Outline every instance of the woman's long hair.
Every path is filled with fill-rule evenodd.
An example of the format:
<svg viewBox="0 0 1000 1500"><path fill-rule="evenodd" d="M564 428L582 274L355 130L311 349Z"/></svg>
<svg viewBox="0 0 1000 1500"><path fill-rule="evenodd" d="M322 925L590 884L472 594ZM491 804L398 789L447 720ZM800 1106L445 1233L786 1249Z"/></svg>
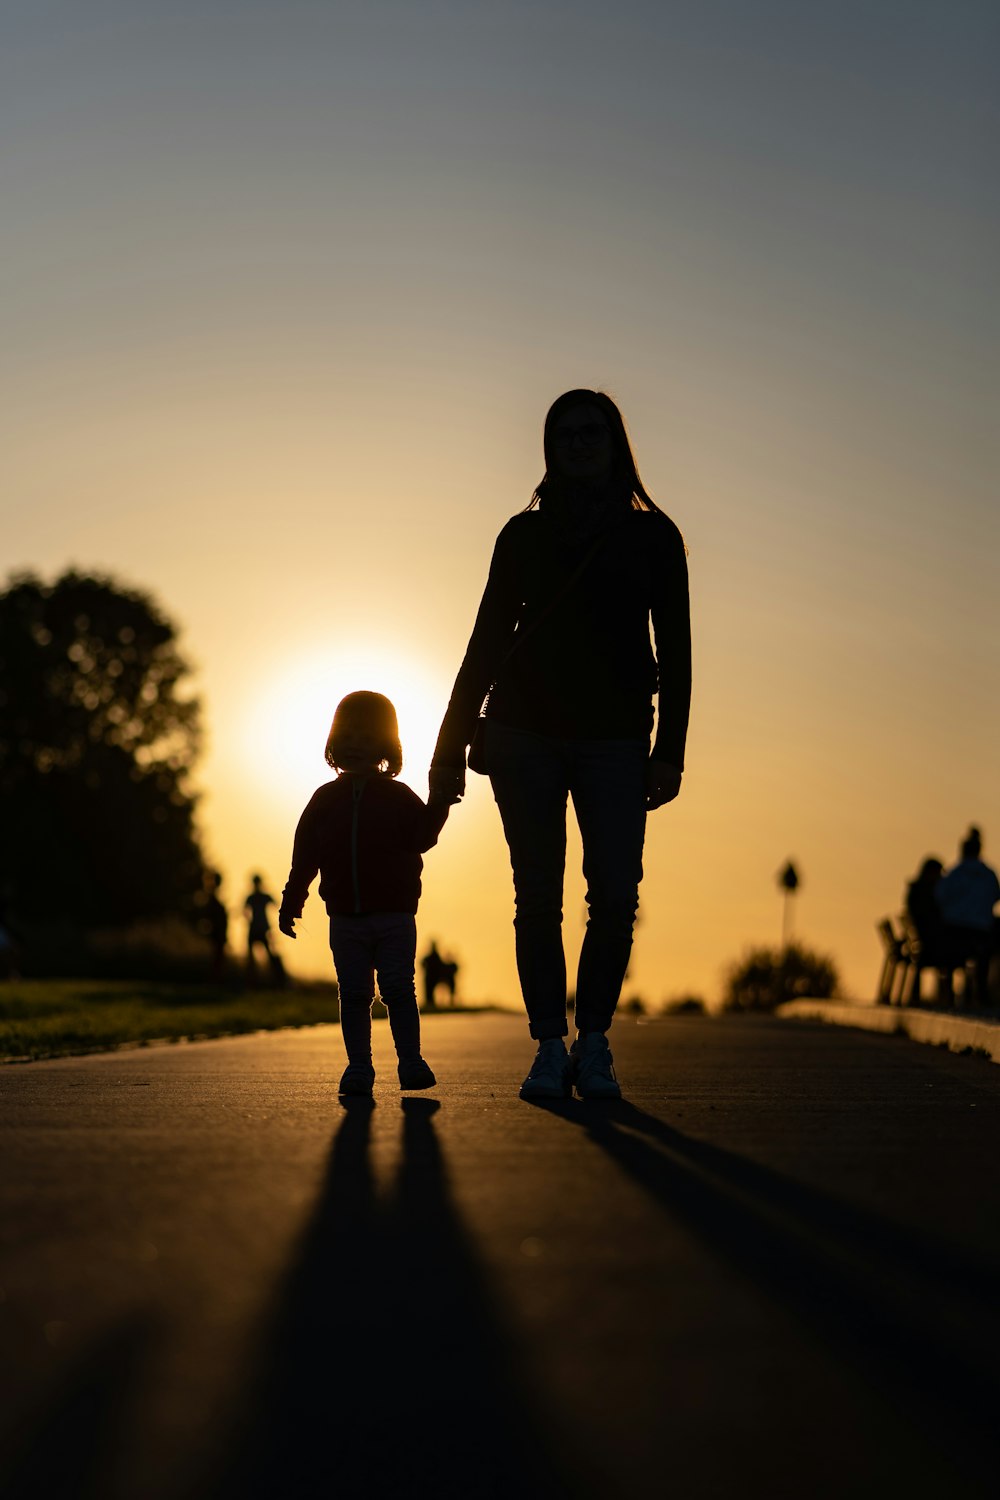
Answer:
<svg viewBox="0 0 1000 1500"><path fill-rule="evenodd" d="M396 711L391 701L383 695L376 692L362 690L348 694L337 706L326 745L325 759L333 769L342 770L338 757L342 736L351 729L359 727L374 736L380 753L380 770L393 778L402 770L402 755Z"/></svg>
<svg viewBox="0 0 1000 1500"><path fill-rule="evenodd" d="M564 393L553 402L546 415L543 434L543 449L546 465L545 473L533 492L528 509L532 508L549 493L559 488L558 465L553 460L552 436L556 423L571 409L584 405L596 406L605 417L611 436L614 452L611 487L629 496L632 509L662 512L647 491L640 477L623 417L615 401L604 392L580 388Z"/></svg>

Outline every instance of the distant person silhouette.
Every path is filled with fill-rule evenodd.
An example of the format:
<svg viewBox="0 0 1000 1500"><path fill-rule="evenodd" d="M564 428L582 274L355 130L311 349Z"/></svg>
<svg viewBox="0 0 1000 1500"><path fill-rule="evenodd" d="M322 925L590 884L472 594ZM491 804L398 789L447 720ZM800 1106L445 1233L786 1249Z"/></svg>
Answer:
<svg viewBox="0 0 1000 1500"><path fill-rule="evenodd" d="M271 946L269 908L276 904L274 897L264 891L262 877L256 874L252 878L252 889L244 902L244 912L248 919L248 935L247 964L251 980L255 982L257 978L257 969L255 957L255 948L263 948L272 980L281 987L287 978L281 958Z"/></svg>
<svg viewBox="0 0 1000 1500"><path fill-rule="evenodd" d="M972 826L961 844L959 861L942 876L936 887L936 898L943 924L943 939L946 961L953 967L973 963L975 976L975 996L978 1004L984 1006L989 1003L988 980L991 958L994 950L996 931L994 908L1000 897L1000 882L994 869L981 859L982 839L979 829Z"/></svg>
<svg viewBox="0 0 1000 1500"><path fill-rule="evenodd" d="M485 593L434 751L431 791L458 801L465 789L466 748L476 739L470 765L489 774L510 852L515 894L516 958L531 1036L540 1045L520 1092L525 1099L563 1097L575 1086L583 1098L620 1098L607 1039L631 952L647 812L674 799L680 790L690 699L690 629L686 553L680 531L652 500L642 484L620 411L607 394L580 388L560 396L546 415L543 437L545 472L526 511L512 517L498 536ZM571 796L581 833L589 915L576 984L576 1041L567 1055L567 975L561 934L567 800ZM658 691L659 713L652 755L653 697ZM477 723L485 699L485 723Z"/></svg>
<svg viewBox="0 0 1000 1500"><path fill-rule="evenodd" d="M915 958L910 998L916 1003L920 999L921 975L924 969L936 969L944 962L943 943L943 922L937 899L937 889L943 870L941 859L931 856L924 860L915 878L907 885L905 897L905 911L911 927L917 938L917 953Z"/></svg>
<svg viewBox="0 0 1000 1500"><path fill-rule="evenodd" d="M420 1052L420 1027L415 988L416 914L421 888L422 853L434 846L449 813L448 802L433 796L428 806L407 786L396 779L403 764L395 709L386 696L363 690L345 697L336 709L324 756L338 776L318 789L303 812L296 829L291 867L279 912L279 929L292 939L313 878L320 873L319 893L330 916L330 939L340 994L340 1017L348 1064L338 1087L342 1095L372 1095L375 1076L371 1048L371 1016L376 974L397 1054L401 1089L433 1088L436 1078Z"/></svg>
<svg viewBox="0 0 1000 1500"><path fill-rule="evenodd" d="M438 949L436 941L432 941L427 952L420 961L423 972L424 1002L425 1011L436 1008L436 991L442 986L448 991L450 1007L455 1005L456 981L460 966L453 960L444 958Z"/></svg>
<svg viewBox="0 0 1000 1500"><path fill-rule="evenodd" d="M424 1010L433 1010L436 1005L436 992L444 977L444 961L437 947L433 940L427 952L420 961L423 974Z"/></svg>
<svg viewBox="0 0 1000 1500"><path fill-rule="evenodd" d="M204 906L203 929L209 941L211 952L211 975L214 980L220 980L224 976L229 921L227 909L219 895L223 878L219 872L209 872L206 876L206 892Z"/></svg>

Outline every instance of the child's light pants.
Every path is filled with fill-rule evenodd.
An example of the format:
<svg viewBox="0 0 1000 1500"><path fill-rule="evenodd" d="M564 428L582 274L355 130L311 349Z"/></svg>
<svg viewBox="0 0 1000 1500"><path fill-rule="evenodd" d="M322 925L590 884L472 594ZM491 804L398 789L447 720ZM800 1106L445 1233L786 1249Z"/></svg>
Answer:
<svg viewBox="0 0 1000 1500"><path fill-rule="evenodd" d="M374 999L376 974L380 996L387 1009L391 1032L400 1062L415 1061L420 1055L419 1017L415 993L416 917L407 913L374 913L359 915L331 915L330 940L339 989L341 1028L350 1065L371 1066L371 1007Z"/></svg>

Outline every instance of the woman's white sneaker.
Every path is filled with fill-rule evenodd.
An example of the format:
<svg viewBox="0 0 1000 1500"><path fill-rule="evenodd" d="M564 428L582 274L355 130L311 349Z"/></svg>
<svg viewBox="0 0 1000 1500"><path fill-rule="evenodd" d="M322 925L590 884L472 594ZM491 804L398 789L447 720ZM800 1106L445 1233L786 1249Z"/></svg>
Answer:
<svg viewBox="0 0 1000 1500"><path fill-rule="evenodd" d="M572 1089L569 1056L561 1037L544 1040L540 1043L531 1070L520 1088L519 1097L523 1099L552 1098L565 1098L571 1095Z"/></svg>

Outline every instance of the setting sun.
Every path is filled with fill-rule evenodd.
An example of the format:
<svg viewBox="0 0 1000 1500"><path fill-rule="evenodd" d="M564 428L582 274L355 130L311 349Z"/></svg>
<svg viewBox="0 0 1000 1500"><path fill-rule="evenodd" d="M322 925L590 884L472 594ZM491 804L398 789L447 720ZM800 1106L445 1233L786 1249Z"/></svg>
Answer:
<svg viewBox="0 0 1000 1500"><path fill-rule="evenodd" d="M427 772L448 690L421 664L405 658L395 646L366 643L351 644L312 653L261 690L248 709L243 743L248 747L244 770L263 781L284 806L293 801L300 808L319 784L334 774L323 760L326 740L335 707L346 694L363 688L386 694L396 707L403 750L403 779L425 797Z"/></svg>

